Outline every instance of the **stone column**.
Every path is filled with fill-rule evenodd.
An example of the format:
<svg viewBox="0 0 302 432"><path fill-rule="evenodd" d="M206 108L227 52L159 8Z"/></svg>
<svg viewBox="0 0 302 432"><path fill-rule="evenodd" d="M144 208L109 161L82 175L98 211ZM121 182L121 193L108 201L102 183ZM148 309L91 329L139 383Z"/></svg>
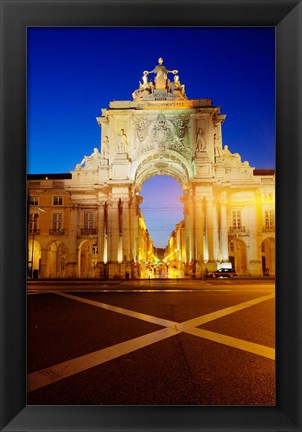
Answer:
<svg viewBox="0 0 302 432"><path fill-rule="evenodd" d="M135 214L134 207L134 201L133 197L130 197L129 206L129 225L130 239L129 250L130 258L130 262L133 264L135 262L136 252L134 238L134 212Z"/></svg>
<svg viewBox="0 0 302 432"><path fill-rule="evenodd" d="M191 261L194 262L196 258L195 255L195 234L196 236L195 229L195 220L194 199L193 192L194 191L190 190L189 200L188 202L188 206L189 222L190 220L189 227L189 234L190 232L189 239L189 249L190 253Z"/></svg>
<svg viewBox="0 0 302 432"><path fill-rule="evenodd" d="M207 213L207 226L208 248L208 259L209 263L216 263L218 258L218 241L217 218L217 212L215 203L212 197L208 197L206 201Z"/></svg>
<svg viewBox="0 0 302 432"><path fill-rule="evenodd" d="M182 202L184 203L185 230L185 239L186 261L187 270L190 274L193 270L192 263L195 259L194 236L195 236L194 227L194 213L192 196L191 189L188 193L187 191L182 198Z"/></svg>
<svg viewBox="0 0 302 432"><path fill-rule="evenodd" d="M248 260L248 266L247 270L250 275L259 277L262 273L261 250L261 245L258 246L258 242L257 229L253 228L257 226L257 214L256 207L252 205L248 209L248 227L249 237Z"/></svg>
<svg viewBox="0 0 302 432"><path fill-rule="evenodd" d="M203 265L204 259L203 243L204 235L204 218L202 204L202 198L197 196L195 198L195 248L196 270L196 276L201 276L202 272Z"/></svg>
<svg viewBox="0 0 302 432"><path fill-rule="evenodd" d="M131 231L130 240L130 257L131 261L137 262L138 260L137 240L136 240L138 236L138 224L137 219L136 200L134 195L131 199L130 204L130 233Z"/></svg>
<svg viewBox="0 0 302 432"><path fill-rule="evenodd" d="M208 227L208 223L207 210L208 212L206 198L204 197L202 201L203 217L203 256L206 267L209 260L209 248Z"/></svg>
<svg viewBox="0 0 302 432"><path fill-rule="evenodd" d="M139 196L137 196L134 189L131 197L130 204L130 218L129 216L130 222L130 259L132 264L131 269L131 277L136 279L139 275L138 271L139 249L139 229L138 225L139 213Z"/></svg>
<svg viewBox="0 0 302 432"><path fill-rule="evenodd" d="M123 277L128 278L131 274L130 241L130 230L131 226L130 221L130 203L129 199L123 201L122 227L122 240L123 248L122 252L123 266Z"/></svg>
<svg viewBox="0 0 302 432"><path fill-rule="evenodd" d="M188 216L188 205L185 194L182 196L181 197L181 201L183 202L184 208L184 247L185 255L184 259L186 266L190 259L189 254L189 246L188 239L189 235L188 226L189 221Z"/></svg>
<svg viewBox="0 0 302 432"><path fill-rule="evenodd" d="M118 253L119 241L119 227L118 204L118 200L112 200L108 205L108 240L108 250L109 254L108 258L110 262L109 267L109 278L119 277Z"/></svg>
<svg viewBox="0 0 302 432"><path fill-rule="evenodd" d="M123 261L123 203L121 199L119 199L118 202L118 227L117 225L118 233L118 241L117 260L120 265Z"/></svg>
<svg viewBox="0 0 302 432"><path fill-rule="evenodd" d="M97 269L97 274L100 278L105 276L104 271L104 251L105 221L105 217L104 213L105 213L104 205L103 203L99 203L98 210L97 221L97 244L98 248Z"/></svg>
<svg viewBox="0 0 302 432"><path fill-rule="evenodd" d="M78 270L78 258L77 241L78 219L78 214L79 210L77 205L72 205L70 212L70 217L69 240L69 255L68 260L66 263L66 277L71 278L79 277Z"/></svg>
<svg viewBox="0 0 302 432"><path fill-rule="evenodd" d="M219 261L219 241L218 224L218 220L217 205L215 201L212 202L213 206L213 249L214 259L216 262Z"/></svg>
<svg viewBox="0 0 302 432"><path fill-rule="evenodd" d="M108 240L109 235L108 228L109 230L108 223L108 202L107 202L105 203L104 204L104 231L103 233L104 237L104 241L103 258L104 264L107 264L109 260L109 243L108 245L109 239Z"/></svg>
<svg viewBox="0 0 302 432"><path fill-rule="evenodd" d="M221 256L222 262L229 262L228 243L228 234L227 217L226 204L225 200L221 199L220 212L220 246Z"/></svg>
<svg viewBox="0 0 302 432"><path fill-rule="evenodd" d="M130 204L129 200L123 202L123 223L122 231L123 239L123 261L128 262L130 262Z"/></svg>

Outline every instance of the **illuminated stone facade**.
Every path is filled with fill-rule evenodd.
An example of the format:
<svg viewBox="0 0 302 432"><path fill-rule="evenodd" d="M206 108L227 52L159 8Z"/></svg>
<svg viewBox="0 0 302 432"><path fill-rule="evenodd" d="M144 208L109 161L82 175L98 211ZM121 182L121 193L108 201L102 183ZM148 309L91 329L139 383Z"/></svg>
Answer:
<svg viewBox="0 0 302 432"><path fill-rule="evenodd" d="M70 175L58 175L58 179L29 176L29 254L30 274L42 277L144 277L144 265L154 253L152 241L143 221L139 206L142 201L140 193L143 183L154 175L169 175L176 179L183 187L184 220L175 228L172 250L169 245L167 254L176 253L177 265L183 275L202 276L205 271L215 269L222 265L235 267L239 275L262 276L267 269L272 276L275 271L275 216L274 212L275 192L275 176L273 170L256 170L237 153L232 153L222 140L222 124L226 116L208 99L188 100L176 70L169 71L163 65L163 60L159 59L158 65L150 72L144 71L141 86L132 93L133 101L115 101L96 119L101 129L101 149L95 148L90 156L85 156ZM174 74L173 82L169 80L169 74ZM154 73L154 80L147 80Z"/></svg>

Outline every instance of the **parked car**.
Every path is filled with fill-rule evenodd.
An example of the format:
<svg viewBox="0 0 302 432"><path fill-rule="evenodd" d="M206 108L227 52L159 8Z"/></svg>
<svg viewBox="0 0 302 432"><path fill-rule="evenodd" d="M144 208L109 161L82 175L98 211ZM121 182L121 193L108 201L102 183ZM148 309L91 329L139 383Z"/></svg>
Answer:
<svg viewBox="0 0 302 432"><path fill-rule="evenodd" d="M236 277L237 275L236 271L233 269L225 268L221 268L217 270L212 272L208 272L206 275L207 278L229 278Z"/></svg>

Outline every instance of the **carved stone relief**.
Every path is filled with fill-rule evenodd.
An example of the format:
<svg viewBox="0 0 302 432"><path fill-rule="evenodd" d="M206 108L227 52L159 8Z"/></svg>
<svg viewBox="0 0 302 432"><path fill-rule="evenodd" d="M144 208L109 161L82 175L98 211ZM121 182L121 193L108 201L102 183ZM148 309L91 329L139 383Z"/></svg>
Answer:
<svg viewBox="0 0 302 432"><path fill-rule="evenodd" d="M169 118L162 114L158 114L154 119L148 119L144 116L134 117L133 121L136 129L136 133L139 143L137 150L138 154L151 150L161 150L170 149L178 152L187 158L190 158L191 154L191 150L188 145L185 139L189 121L189 116L184 115L176 116Z"/></svg>

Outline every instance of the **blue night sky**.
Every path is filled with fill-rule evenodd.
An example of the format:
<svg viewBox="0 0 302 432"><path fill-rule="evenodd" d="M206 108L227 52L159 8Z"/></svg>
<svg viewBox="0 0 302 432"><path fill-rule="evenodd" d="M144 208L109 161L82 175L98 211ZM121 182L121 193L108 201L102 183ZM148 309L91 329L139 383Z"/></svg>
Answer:
<svg viewBox="0 0 302 432"><path fill-rule="evenodd" d="M91 154L94 147L100 148L100 129L95 118L101 115L101 108L108 108L110 100L132 100L132 93L136 88L144 70L153 70L159 57L163 57L165 66L170 70L177 69L189 99L212 98L213 104L221 107L221 112L228 115L222 127L223 145L227 144L232 152L237 152L255 168L275 168L275 28L268 28L92 28L28 28L28 36L27 153L28 173L69 173L82 159L84 155ZM164 247L172 230L182 218L182 205L178 199L182 193L180 185L172 178L155 176L143 185L141 194L146 200L141 206L150 232L156 247Z"/></svg>

